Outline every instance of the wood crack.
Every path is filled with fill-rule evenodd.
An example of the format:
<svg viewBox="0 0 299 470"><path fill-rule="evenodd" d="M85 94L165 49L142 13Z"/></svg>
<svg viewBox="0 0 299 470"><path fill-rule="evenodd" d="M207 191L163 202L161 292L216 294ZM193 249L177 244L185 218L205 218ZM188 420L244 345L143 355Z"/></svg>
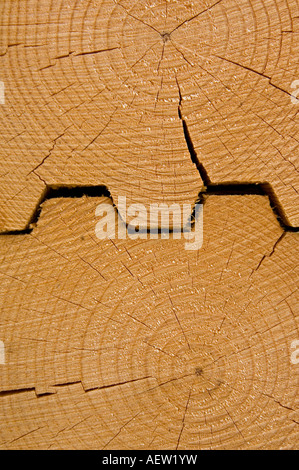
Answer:
<svg viewBox="0 0 299 470"><path fill-rule="evenodd" d="M258 265L252 272L250 276L250 277L257 271L258 271L261 266L266 258L271 258L271 257L274 253L278 245L284 238L286 234L286 232L283 232L282 234L275 243L270 253L269 254L265 254L261 259Z"/></svg>
<svg viewBox="0 0 299 470"><path fill-rule="evenodd" d="M285 232L299 232L299 227L291 226L279 201L274 191L269 183L253 182L246 182L242 183L238 182L208 183L208 179L204 178L206 183L198 195L197 202L204 204L207 197L211 195L213 196L234 195L259 195L268 197L271 207L280 225ZM0 232L0 236L7 236L26 235L32 233L39 219L42 210L42 206L44 202L50 199L69 198L76 198L89 197L96 198L105 197L110 198L116 211L118 212L117 208L106 185L92 185L88 186L72 185L49 185L36 173L35 173L45 184L45 188L35 209L25 229L17 230L13 230ZM188 144L192 153L192 149L189 139ZM158 228L158 233L162 233L163 229ZM150 232L150 229L144 229L146 232ZM195 159L196 153L191 156ZM126 224L127 229L129 229L129 224ZM144 233L142 229L139 233Z"/></svg>

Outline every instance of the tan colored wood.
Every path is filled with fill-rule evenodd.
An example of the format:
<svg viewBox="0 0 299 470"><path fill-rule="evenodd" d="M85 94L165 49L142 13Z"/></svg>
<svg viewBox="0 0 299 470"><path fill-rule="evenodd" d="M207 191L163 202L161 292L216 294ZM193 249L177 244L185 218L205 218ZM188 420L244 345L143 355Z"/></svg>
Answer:
<svg viewBox="0 0 299 470"><path fill-rule="evenodd" d="M190 158L183 129L183 119L187 124L194 147L212 182L258 182L270 184L279 200L291 225L299 227L298 196L298 105L291 103L292 83L299 78L298 63L298 4L296 0L253 0L165 1L67 0L51 2L47 0L2 0L0 7L1 40L0 53L0 79L5 85L5 104L0 105L1 120L0 231L21 230L27 226L46 185L107 185L114 200L120 195L126 195L129 203L138 202L148 205L152 202L194 202L203 182ZM179 104L182 114L180 119L178 113Z"/></svg>
<svg viewBox="0 0 299 470"><path fill-rule="evenodd" d="M298 233L283 233L265 196L209 196L204 207L204 243L200 251L185 251L184 240L98 240L95 235L97 204L110 202L106 198L54 199L45 202L37 226L30 235L0 236L0 293L1 305L0 338L5 343L6 365L0 365L1 449L12 449L298 449L298 366L291 363L291 342L298 339L299 316L298 305Z"/></svg>
<svg viewBox="0 0 299 470"><path fill-rule="evenodd" d="M137 0L57 0L1 0L0 5L0 309L0 449L298 449L299 400L298 395L298 364L291 363L292 343L299 340L298 283L298 234L279 223L266 195L211 195L217 185L259 183L277 204L284 224L299 228L298 94L299 12L297 0ZM186 251L184 239L99 240L96 236L96 206L117 204L119 196L127 196L127 204L177 203L194 205L200 192L205 193L203 247L197 251ZM49 188L105 186L113 198L93 197L44 199ZM43 200L41 214L36 225L32 217ZM27 229L31 221L31 233L6 234Z"/></svg>

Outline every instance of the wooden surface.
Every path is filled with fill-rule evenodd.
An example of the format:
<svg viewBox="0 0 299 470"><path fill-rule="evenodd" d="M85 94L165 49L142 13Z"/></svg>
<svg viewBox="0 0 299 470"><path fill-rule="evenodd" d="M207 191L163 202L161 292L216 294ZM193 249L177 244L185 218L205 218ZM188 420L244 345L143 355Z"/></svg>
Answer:
<svg viewBox="0 0 299 470"><path fill-rule="evenodd" d="M280 201L290 225L299 227L298 170L298 106L291 103L292 83L298 78L299 28L298 0L278 0L164 1L68 0L51 1L47 0L2 0L0 4L1 37L0 60L1 79L5 84L6 103L1 106L1 160L5 162L0 181L0 222L2 231L22 229L27 225L46 185L106 185L114 198L125 194L130 202L194 202L203 182L190 159L178 110L181 95L182 118L187 122L194 147L212 182L256 182L269 183Z"/></svg>
<svg viewBox="0 0 299 470"><path fill-rule="evenodd" d="M37 228L30 235L2 236L0 253L2 306L0 336L5 343L7 362L1 369L1 448L175 449L298 448L298 367L290 362L290 344L298 335L298 233L284 234L270 208L267 198L260 196L210 196L204 206L204 243L201 250L194 252L184 250L184 240L98 240L94 234L95 208L103 199L53 199L45 203Z"/></svg>
<svg viewBox="0 0 299 470"><path fill-rule="evenodd" d="M297 0L221 0L217 1L153 0L124 1L108 0L0 0L0 80L5 84L5 103L0 104L0 410L0 449L299 449L298 365L291 363L291 343L299 339L298 285L299 281L298 244L299 211L298 140L298 103L291 100L293 82L299 79L299 4ZM96 206L116 203L119 196L127 196L127 203L195 203L200 192L205 193L203 245L199 251L185 251L185 240L99 240L96 236ZM97 197L67 197L71 188L94 187ZM63 197L48 199L49 189L66 188ZM253 194L255 183L268 195ZM234 191L234 183L249 184ZM112 198L102 196L108 190Z"/></svg>

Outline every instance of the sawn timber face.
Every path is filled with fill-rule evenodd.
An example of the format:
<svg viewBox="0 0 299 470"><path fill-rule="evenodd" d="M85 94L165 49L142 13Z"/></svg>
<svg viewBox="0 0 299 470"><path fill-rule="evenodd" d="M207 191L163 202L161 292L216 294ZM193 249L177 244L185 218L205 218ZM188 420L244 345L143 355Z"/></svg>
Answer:
<svg viewBox="0 0 299 470"><path fill-rule="evenodd" d="M95 235L96 205L110 203L108 198L54 199L46 201L36 228L30 235L0 236L0 288L1 310L0 335L6 349L6 364L1 366L0 403L2 417L0 435L2 448L115 449L201 449L298 448L298 366L291 364L290 343L298 338L298 239L299 233L284 233L273 214L267 198L262 196L215 196L208 197L204 207L204 244L198 252L184 250L184 240L98 240Z"/></svg>
<svg viewBox="0 0 299 470"><path fill-rule="evenodd" d="M27 226L46 188L52 185L105 185L115 201L118 195L127 197L129 203L141 203L147 206L154 202L193 204L204 182L191 159L185 138L182 119L186 123L198 158L212 183L268 183L277 197L291 226L299 228L298 195L298 105L292 99L292 83L298 79L298 7L296 2L279 1L269 2L246 1L223 0L204 2L171 1L139 2L106 0L94 2L69 0L60 2L34 1L30 2L2 2L0 19L2 34L0 55L1 79L5 86L5 104L0 104L1 128L0 231L22 230Z"/></svg>

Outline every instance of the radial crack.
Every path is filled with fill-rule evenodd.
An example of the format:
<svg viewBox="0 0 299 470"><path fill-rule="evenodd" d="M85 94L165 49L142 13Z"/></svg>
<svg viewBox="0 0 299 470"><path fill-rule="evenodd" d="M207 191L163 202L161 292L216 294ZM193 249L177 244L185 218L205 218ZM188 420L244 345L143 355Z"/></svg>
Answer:
<svg viewBox="0 0 299 470"><path fill-rule="evenodd" d="M114 0L114 4L115 2L116 6L120 6L126 13L129 16L137 21L138 21L146 26L150 28L156 32L160 35L160 32L154 27L137 17L128 12L124 6L116 1L117 0Z"/></svg>
<svg viewBox="0 0 299 470"><path fill-rule="evenodd" d="M65 132L72 126L69 126L65 131L54 139L53 142L52 146L48 153L37 166L30 171L27 175L28 176L33 173L44 164L47 159L51 156L54 149L58 140L65 135Z"/></svg>
<svg viewBox="0 0 299 470"><path fill-rule="evenodd" d="M275 243L270 253L269 254L265 254L261 259L258 265L252 272L250 276L251 277L261 266L266 258L271 258L271 257L274 253L278 245L284 238L286 234L286 232L283 232Z"/></svg>
<svg viewBox="0 0 299 470"><path fill-rule="evenodd" d="M106 385L98 387L90 388L84 390L87 392L91 392L91 391L107 389L121 386L137 382L142 381L149 379L153 379L155 377L149 376L139 378L113 384Z"/></svg>
<svg viewBox="0 0 299 470"><path fill-rule="evenodd" d="M293 96L292 93L291 93L284 89L272 83L272 79L270 76L256 70L252 68L239 63L230 59L217 55L214 54L213 56L218 58L222 60L237 66L243 68L243 69L256 74L265 79L269 80L269 84L273 87L291 97Z"/></svg>
<svg viewBox="0 0 299 470"><path fill-rule="evenodd" d="M208 7L204 10L203 10L197 14L188 19L185 20L173 29L171 32L172 33L181 27L185 24L192 21L200 16L205 13L209 11L222 2L224 0L218 0L218 1L214 3L214 4L209 7Z"/></svg>
<svg viewBox="0 0 299 470"><path fill-rule="evenodd" d="M179 94L179 102L178 111L179 117L182 122L184 133L185 138L190 155L192 161L196 166L203 182L206 187L212 183L208 175L207 171L203 165L199 160L192 141L188 127L186 121L183 116L182 111L182 96L179 84L177 78L176 78Z"/></svg>
<svg viewBox="0 0 299 470"><path fill-rule="evenodd" d="M177 443L176 448L177 451L178 449L180 442L183 431L184 431L185 423L186 414L188 409L189 404L191 395L191 390L190 388L189 394L185 408L184 413L182 420L182 426L179 434Z"/></svg>

